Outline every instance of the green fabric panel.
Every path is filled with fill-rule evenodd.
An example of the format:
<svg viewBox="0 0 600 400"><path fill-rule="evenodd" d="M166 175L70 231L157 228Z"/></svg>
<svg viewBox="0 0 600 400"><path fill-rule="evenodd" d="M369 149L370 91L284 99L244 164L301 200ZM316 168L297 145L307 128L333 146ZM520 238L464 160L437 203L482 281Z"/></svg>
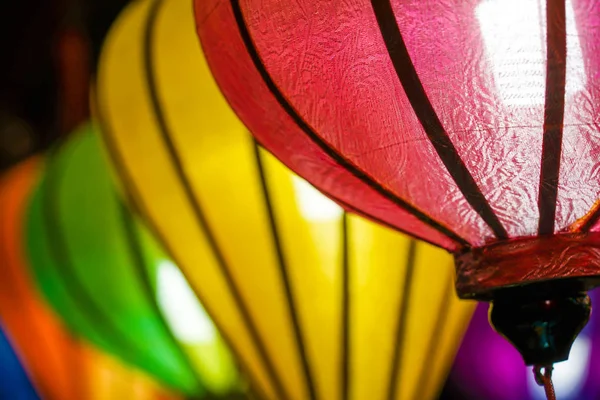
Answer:
<svg viewBox="0 0 600 400"><path fill-rule="evenodd" d="M216 328L195 296L186 297L191 302L184 304L180 303L173 306L180 311L178 317L194 321L203 320L207 329L215 334L208 339L201 332L202 325L197 325L191 332L186 334L175 327L173 322L174 315L169 315L169 307L161 302L161 297L159 293L159 277L165 268L176 268L174 264L170 263L167 255L157 243L155 239L145 227L142 221L136 219L134 223L136 229L137 239L144 249L147 262L143 263L146 270L147 281L156 297L160 310L166 318L182 348L186 351L191 362L202 377L205 384L210 391L220 395L243 390L238 373L234 358L223 339L218 333ZM186 288L171 287L174 291L192 290L186 282ZM183 283L185 278L181 275ZM163 280L162 285L167 284Z"/></svg>
<svg viewBox="0 0 600 400"><path fill-rule="evenodd" d="M112 344L101 335L94 327L89 318L66 289L62 279L55 269L55 265L47 261L54 258L49 243L45 238L46 234L44 226L41 222L42 218L42 203L38 188L35 193L28 208L28 215L26 223L28 259L38 285L54 310L58 313L71 331L85 337L102 348L114 354L116 350Z"/></svg>
<svg viewBox="0 0 600 400"><path fill-rule="evenodd" d="M103 349L146 371L163 383L187 394L202 394L204 390L195 373L158 312L153 294L145 284L135 263L148 257L138 257L132 248L124 220L124 210L112 183L108 165L101 149L100 139L91 125L87 125L74 135L61 147L50 155L44 176L33 197L27 225L27 243L32 269L45 296L74 332L86 338ZM154 254L155 250L142 248L141 252Z"/></svg>

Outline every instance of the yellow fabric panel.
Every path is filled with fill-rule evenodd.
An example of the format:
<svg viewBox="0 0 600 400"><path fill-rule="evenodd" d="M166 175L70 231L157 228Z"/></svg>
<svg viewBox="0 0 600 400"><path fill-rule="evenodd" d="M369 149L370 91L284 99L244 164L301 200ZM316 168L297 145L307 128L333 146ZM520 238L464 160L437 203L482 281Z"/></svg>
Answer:
<svg viewBox="0 0 600 400"><path fill-rule="evenodd" d="M451 296L455 296L449 284L453 277L453 271L451 259L445 251L424 243L418 243L415 258L415 266L410 287L410 305L407 311L406 326L406 335L399 369L397 399L405 399L422 398L420 395L435 358L441 356L444 350L440 345L439 336L446 334L443 329L445 320L448 316L446 310ZM431 352L431 347L435 345L435 351Z"/></svg>
<svg viewBox="0 0 600 400"><path fill-rule="evenodd" d="M440 342L436 356L432 363L432 367L428 372L429 377L423 392L425 399L433 399L438 397L441 387L436 382L443 382L447 376L472 314L475 309L477 303L473 301L462 301L458 299L456 295L452 295L449 300L451 303L448 310L446 322L442 335L437 334L437 338ZM453 292L453 285L451 288Z"/></svg>
<svg viewBox="0 0 600 400"><path fill-rule="evenodd" d="M339 215L327 220L312 221L301 214L294 185L294 175L270 154L261 149L261 159L264 165L269 194L273 203L274 213L285 259L293 289L294 298L297 308L307 354L312 370L314 383L322 399L335 399L340 397L341 317L341 296L342 292L341 273L342 254L341 219Z"/></svg>
<svg viewBox="0 0 600 400"><path fill-rule="evenodd" d="M458 304L450 288L453 278L450 255L356 216L343 217L343 212L288 171L280 162L262 150L258 158L253 141L226 103L212 79L196 38L190 1L163 0L149 42L144 33L153 1L132 4L111 33L101 58L96 104L103 132L122 179L161 236L216 323L232 345L255 386L270 399L310 399L305 359L318 399L343 399L344 365L348 372L348 399L387 399L394 386L396 398L430 398L438 391L457 346L456 339L471 312L471 304ZM255 339L232 290L238 290L241 303L258 332L259 340ZM150 43L151 64L144 64L145 43ZM344 283L347 279L349 296L348 308L344 308ZM227 268L223 271L213 247L217 247ZM299 340L290 308L294 307L297 313ZM410 274L406 274L412 248L415 252ZM280 263L275 238L279 240L284 261ZM284 272L289 277L290 294L285 293ZM146 68L150 67L154 85L151 89ZM266 357L260 354L258 340L264 343ZM283 384L285 394L278 394L277 379ZM348 329L344 332L344 312L348 312ZM202 214L200 218L190 197L197 202ZM343 350L345 332L349 341L347 351ZM270 223L269 204L274 217L274 227ZM230 273L233 287L227 283L226 274ZM269 372L268 360L272 360L274 372ZM344 260L347 260L348 275L344 275ZM404 304L404 293L410 294Z"/></svg>
<svg viewBox="0 0 600 400"><path fill-rule="evenodd" d="M140 209L149 216L159 231L176 233L167 237L167 246L193 288L202 295L200 300L208 310L218 309L218 313L212 313L213 318L225 334L230 334L233 348L242 358L242 362L255 376L261 390L273 397L274 392L234 300L204 232L199 227L192 208L186 199L184 189L179 182L160 135L158 124L152 108L143 57L143 47L149 14L153 1L135 3L129 7L110 34L103 51L98 80L103 83L98 86L96 107L106 141L120 150L124 149L133 150L123 156L123 166L135 182L145 182L139 188L143 204ZM174 14L170 17L189 30L189 36L194 37L194 26L190 3L182 1L164 2L161 12ZM152 38L159 37L161 30L155 30ZM190 52L198 51L198 44L194 45Z"/></svg>
<svg viewBox="0 0 600 400"><path fill-rule="evenodd" d="M193 145L185 146L183 158L187 160L195 160L194 153L211 155L196 161L193 179L196 191L213 233L229 267L236 285L263 340L284 385L290 389L289 394L295 399L306 399L305 386L301 373L294 343L284 295L261 192L255 170L250 137L241 129L239 135L231 134L201 134L193 137L202 143L196 151ZM274 336L278 340L268 340ZM223 142L228 143L226 148Z"/></svg>
<svg viewBox="0 0 600 400"><path fill-rule="evenodd" d="M238 376L223 371L230 364L223 365L224 363L220 360L225 360L230 361L231 355L224 346L216 346L211 343L190 343L182 342L181 345L188 354L195 368L201 376L210 382L211 390L217 394L224 393L233 386L231 382L238 378ZM231 364L235 365L235 361L231 360Z"/></svg>
<svg viewBox="0 0 600 400"><path fill-rule="evenodd" d="M389 391L391 370L396 341L398 321L402 304L402 292L404 288L410 239L360 218L355 217L350 219L349 230L351 237L350 246L351 252L350 267L352 336L351 340L352 346L351 350L353 365L351 385L352 399L386 399Z"/></svg>

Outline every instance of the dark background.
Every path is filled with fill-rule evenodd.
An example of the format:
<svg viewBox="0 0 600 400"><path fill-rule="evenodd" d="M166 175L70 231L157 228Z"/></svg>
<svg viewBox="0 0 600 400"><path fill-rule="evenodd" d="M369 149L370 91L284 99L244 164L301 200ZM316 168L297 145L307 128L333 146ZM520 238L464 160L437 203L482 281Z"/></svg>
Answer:
<svg viewBox="0 0 600 400"><path fill-rule="evenodd" d="M94 69L102 41L111 23L128 1L124 0L9 0L0 2L0 50L2 55L0 65L0 171L31 154L46 148L88 117L88 100L87 93L90 75Z"/></svg>
<svg viewBox="0 0 600 400"><path fill-rule="evenodd" d="M0 66L0 172L28 156L46 149L88 117L88 87L93 75L103 40L112 22L129 0L7 0L0 2L0 51L2 55ZM465 399L451 381L444 388L441 400Z"/></svg>

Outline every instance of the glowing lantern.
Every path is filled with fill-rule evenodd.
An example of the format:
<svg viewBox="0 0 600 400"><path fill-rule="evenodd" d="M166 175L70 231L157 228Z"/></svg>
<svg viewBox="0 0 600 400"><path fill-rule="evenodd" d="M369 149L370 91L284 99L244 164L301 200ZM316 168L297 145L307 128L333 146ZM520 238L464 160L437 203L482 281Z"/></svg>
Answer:
<svg viewBox="0 0 600 400"><path fill-rule="evenodd" d="M225 96L254 136L284 163L341 204L454 252L457 272L456 286L459 297L493 301L491 323L518 347L526 363L545 367L567 358L572 341L589 316L590 302L584 291L600 283L600 236L596 219L600 216L599 143L598 139L600 10L598 1L534 0L521 1L485 0L427 2L423 1L377 0L355 2L195 0L196 25L208 61ZM187 79L203 74L200 70Z"/></svg>
<svg viewBox="0 0 600 400"><path fill-rule="evenodd" d="M176 395L136 370L121 364L109 356L100 352L74 336L64 327L55 314L39 295L25 261L24 225L28 200L40 173L40 159L29 159L5 174L0 180L0 277L0 318L4 332L10 340L39 395L43 398L73 400L87 399L94 400L108 400L123 397L130 399L177 399ZM2 393L1 398L23 398L14 393L10 394ZM2 382L11 381L6 374L2 374Z"/></svg>
<svg viewBox="0 0 600 400"><path fill-rule="evenodd" d="M239 358L259 397L278 400L295 399L325 399L430 398L436 395L471 310L471 304L459 304L452 292L451 258L442 251L345 212L262 150L254 141L220 95L198 46L190 4L180 0L138 2L130 6L117 22L107 40L100 63L95 102L99 123L124 188L161 238Z"/></svg>
<svg viewBox="0 0 600 400"><path fill-rule="evenodd" d="M185 280L141 224L124 206L113 187L107 163L92 126L85 126L47 158L44 176L32 197L27 224L27 241L30 264L43 293L72 330L108 352L133 365L140 367L168 386L185 394L200 396L208 392L224 394L236 389L235 367L220 337L194 296L187 295L190 291Z"/></svg>

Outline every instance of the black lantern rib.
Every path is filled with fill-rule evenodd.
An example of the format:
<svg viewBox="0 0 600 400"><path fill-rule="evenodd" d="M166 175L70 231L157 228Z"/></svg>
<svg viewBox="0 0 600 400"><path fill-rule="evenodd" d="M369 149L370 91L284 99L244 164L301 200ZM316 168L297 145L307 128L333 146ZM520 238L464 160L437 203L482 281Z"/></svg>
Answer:
<svg viewBox="0 0 600 400"><path fill-rule="evenodd" d="M399 80L414 111L429 139L443 163L467 201L492 230L498 239L508 239L508 234L467 168L445 130L426 93L413 64L397 23L390 0L370 0L379 26L379 28Z"/></svg>
<svg viewBox="0 0 600 400"><path fill-rule="evenodd" d="M61 177L55 165L55 153L61 149L57 147L49 152L48 168L45 180L40 187L42 222L44 236L48 243L49 255L52 259L51 265L55 265L65 283L64 287L71 303L79 310L85 320L93 325L101 334L104 338L124 349L130 361L141 360L148 360L146 351L138 346L139 342L129 336L102 308L81 281L70 254L68 243L63 235L63 229L60 222L59 191Z"/></svg>
<svg viewBox="0 0 600 400"><path fill-rule="evenodd" d="M357 215L390 229L413 237L425 243L427 243L437 247L440 246L430 241L419 236L398 228L394 226L387 222L372 216L366 214L357 209L351 205L336 197L328 194L328 197L349 212L353 214Z"/></svg>
<svg viewBox="0 0 600 400"><path fill-rule="evenodd" d="M412 215L416 218L454 241L462 246L469 246L469 242L447 227L442 225L383 186L349 160L340 154L318 135L314 130L296 111L281 92L273 80L259 56L251 37L238 0L230 0L235 19L242 39L255 67L261 76L265 84L280 105L295 123L305 134L315 144L333 160L358 179L385 198Z"/></svg>
<svg viewBox="0 0 600 400"><path fill-rule="evenodd" d="M107 152L118 175L124 186L125 192L128 202L134 209L136 213L144 219L147 227L158 240L166 252L176 265L182 265L166 238L152 217L140 191L125 163L123 156L120 152L113 136L112 130L107 120L103 119L103 113L102 108L98 107L95 114ZM249 368L228 332L219 329L219 333L236 359L240 364L241 369L250 380L251 386L253 390L252 394L259 400L265 400L267 397L262 389L258 379L251 368ZM186 273L185 269L180 268L181 272L190 286L192 287L194 294L205 310L217 327L222 327L219 316L202 297L193 280L190 280Z"/></svg>
<svg viewBox="0 0 600 400"><path fill-rule="evenodd" d="M166 320L166 318L162 310L158 305L146 267L148 263L141 245L139 235L135 226L131 213L123 202L115 194L115 200L118 206L122 228L125 234L126 242L126 247L131 258L131 268L138 278L143 295L157 317L162 328L169 337L174 346L179 357L185 364L191 373L199 388L202 388L210 393L193 364L189 356L183 349Z"/></svg>
<svg viewBox="0 0 600 400"><path fill-rule="evenodd" d="M421 372L416 388L416 392L413 398L416 399L424 399L427 389L433 385L429 385L431 382L431 371L427 369L429 365L429 361L435 359L440 343L440 337L443 336L444 329L448 321L449 311L454 295L454 288L450 280L447 285L441 297L437 312L437 318L433 329L430 338L422 365Z"/></svg>
<svg viewBox="0 0 600 400"><path fill-rule="evenodd" d="M351 360L350 356L351 348L351 328L350 324L351 306L350 283L350 261L349 257L350 253L349 228L349 222L348 214L344 211L342 219L342 311L342 332L341 373L341 400L347 400L349 396L351 378L350 373L350 366Z"/></svg>
<svg viewBox="0 0 600 400"><path fill-rule="evenodd" d="M256 141L252 140L255 159L260 178L261 188L267 212L271 234L278 262L280 276L283 286L298 352L303 370L310 400L317 400L318 396L309 361L300 320L297 309L291 280L290 280L287 262L283 250L281 237L278 229L267 178L259 147ZM251 138L250 133L247 137Z"/></svg>
<svg viewBox="0 0 600 400"><path fill-rule="evenodd" d="M152 40L160 7L163 2L159 0L155 0L149 12L145 27L144 42L144 71L151 105L164 144L173 167L197 222L197 226L205 236L240 314L255 345L261 359L277 393L278 398L284 400L290 398L280 378L252 316L235 281L230 268L219 246L208 221L203 211L199 200L195 194L173 139L160 103L154 72Z"/></svg>
<svg viewBox="0 0 600 400"><path fill-rule="evenodd" d="M539 235L546 235L554 233L555 216L558 188L564 119L567 45L566 40L566 11L565 0L549 0L546 7L547 29L547 49L546 82L544 116L543 137L541 167L538 204L540 216L538 230Z"/></svg>
<svg viewBox="0 0 600 400"><path fill-rule="evenodd" d="M388 387L388 400L395 400L397 396L397 390L399 382L398 376L402 359L402 355L405 344L405 340L407 323L407 316L410 304L410 298L412 293L413 275L415 265L417 249L417 242L411 239L409 245L404 278L400 292L402 296L396 328L396 338L390 372Z"/></svg>

